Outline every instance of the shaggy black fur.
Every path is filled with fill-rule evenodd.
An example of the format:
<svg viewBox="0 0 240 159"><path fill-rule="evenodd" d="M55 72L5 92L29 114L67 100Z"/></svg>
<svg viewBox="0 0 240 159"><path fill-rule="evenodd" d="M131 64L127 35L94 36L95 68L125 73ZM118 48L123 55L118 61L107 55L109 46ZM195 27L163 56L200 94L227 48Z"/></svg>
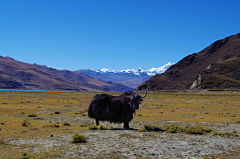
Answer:
<svg viewBox="0 0 240 159"><path fill-rule="evenodd" d="M125 129L129 128L129 123L133 118L133 114L137 108L138 110L140 101L142 101L141 96L138 95L131 91L128 91L123 94L119 96L114 96L107 94L98 94L94 96L89 106L88 113L88 117L96 119L96 125L99 125L99 121L107 121L115 123L124 123L124 127Z"/></svg>

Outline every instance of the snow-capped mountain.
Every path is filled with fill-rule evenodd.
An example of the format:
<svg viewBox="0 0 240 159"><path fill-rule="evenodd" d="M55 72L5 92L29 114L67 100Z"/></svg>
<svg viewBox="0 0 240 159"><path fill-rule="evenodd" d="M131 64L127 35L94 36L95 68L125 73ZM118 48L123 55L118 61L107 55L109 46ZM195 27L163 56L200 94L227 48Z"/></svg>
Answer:
<svg viewBox="0 0 240 159"><path fill-rule="evenodd" d="M115 82L123 84L130 87L135 88L140 84L144 82L154 75L163 73L165 71L171 66L174 64L170 62L165 65L157 68L152 68L148 70L144 70L141 66L138 70L133 69L121 70L122 71L108 69L104 68L99 70L89 69L81 69L77 71L76 72L84 74L92 77L96 79L100 79L104 81Z"/></svg>
<svg viewBox="0 0 240 159"><path fill-rule="evenodd" d="M155 67L148 70L144 70L141 66L138 70L132 69L122 70L120 71L108 69L104 68L99 70L89 69L96 72L105 73L125 73L137 75L149 75L151 76L162 73L166 70L171 66L174 64L170 62L165 65L157 68L155 68ZM79 71L81 71L80 69Z"/></svg>

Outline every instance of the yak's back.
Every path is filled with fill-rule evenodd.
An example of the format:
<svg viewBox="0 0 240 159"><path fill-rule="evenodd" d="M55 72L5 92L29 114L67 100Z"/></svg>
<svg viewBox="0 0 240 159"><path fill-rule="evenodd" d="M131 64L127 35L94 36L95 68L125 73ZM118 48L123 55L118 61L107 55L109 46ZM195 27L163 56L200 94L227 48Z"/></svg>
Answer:
<svg viewBox="0 0 240 159"><path fill-rule="evenodd" d="M88 116L92 118L97 118L105 108L107 103L113 98L116 97L108 94L98 94L94 96L89 106L88 112Z"/></svg>

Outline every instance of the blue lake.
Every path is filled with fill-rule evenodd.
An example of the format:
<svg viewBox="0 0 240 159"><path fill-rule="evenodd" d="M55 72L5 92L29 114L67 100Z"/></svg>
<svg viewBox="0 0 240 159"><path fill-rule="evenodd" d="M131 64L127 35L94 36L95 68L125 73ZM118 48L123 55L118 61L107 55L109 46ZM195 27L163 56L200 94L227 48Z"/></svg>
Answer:
<svg viewBox="0 0 240 159"><path fill-rule="evenodd" d="M68 91L56 91L42 90L28 90L14 89L0 89L0 92L6 92L17 91L30 92L70 92Z"/></svg>

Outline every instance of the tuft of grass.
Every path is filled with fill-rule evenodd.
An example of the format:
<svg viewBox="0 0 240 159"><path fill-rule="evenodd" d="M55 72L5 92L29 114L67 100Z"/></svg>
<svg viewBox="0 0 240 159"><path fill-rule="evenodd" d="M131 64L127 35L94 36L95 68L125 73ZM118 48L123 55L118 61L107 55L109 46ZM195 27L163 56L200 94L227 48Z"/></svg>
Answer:
<svg viewBox="0 0 240 159"><path fill-rule="evenodd" d="M81 111L79 112L75 112L75 114L80 114L82 116L86 116L86 111Z"/></svg>
<svg viewBox="0 0 240 159"><path fill-rule="evenodd" d="M146 132L148 131L144 128L137 130L139 132Z"/></svg>
<svg viewBox="0 0 240 159"><path fill-rule="evenodd" d="M71 124L67 122L64 122L63 125L66 126L70 126Z"/></svg>
<svg viewBox="0 0 240 159"><path fill-rule="evenodd" d="M23 152L23 156L27 156L27 152Z"/></svg>
<svg viewBox="0 0 240 159"><path fill-rule="evenodd" d="M29 114L28 117L37 117L37 115L33 113L31 114Z"/></svg>
<svg viewBox="0 0 240 159"><path fill-rule="evenodd" d="M88 124L81 124L80 127L88 127Z"/></svg>
<svg viewBox="0 0 240 159"><path fill-rule="evenodd" d="M99 128L95 125L90 123L91 124L87 124L89 125L87 126L89 130L97 130Z"/></svg>
<svg viewBox="0 0 240 159"><path fill-rule="evenodd" d="M30 122L29 121L25 119L22 124L22 126L28 127L30 124Z"/></svg>
<svg viewBox="0 0 240 159"><path fill-rule="evenodd" d="M239 136L235 133L238 133L234 130L231 132L224 133L212 132L213 137L214 136L227 137L228 138L233 137L237 137Z"/></svg>
<svg viewBox="0 0 240 159"><path fill-rule="evenodd" d="M60 114L60 112L59 111L55 111L54 114Z"/></svg>
<svg viewBox="0 0 240 159"><path fill-rule="evenodd" d="M6 145L6 142L5 142L3 137L1 135L0 140L0 145Z"/></svg>
<svg viewBox="0 0 240 159"><path fill-rule="evenodd" d="M171 133L184 132L184 129L182 127L172 124L168 126L167 126L165 130L167 132Z"/></svg>
<svg viewBox="0 0 240 159"><path fill-rule="evenodd" d="M185 132L188 134L197 134L202 135L207 132L211 132L212 130L209 128L206 129L201 126L186 126L185 128Z"/></svg>
<svg viewBox="0 0 240 159"><path fill-rule="evenodd" d="M154 131L157 132L165 132L163 131L170 133L174 133L183 132L189 134L197 134L202 135L206 133L208 133L212 131L213 130L209 128L205 128L201 126L191 126L181 127L177 125L171 124L172 125L162 126L164 128L157 127L159 126L145 125L143 129L137 130L140 132Z"/></svg>
<svg viewBox="0 0 240 159"><path fill-rule="evenodd" d="M91 123L89 124L87 125L89 126L87 126L89 130L105 130L108 128L101 126L103 125L99 125L97 126Z"/></svg>
<svg viewBox="0 0 240 159"><path fill-rule="evenodd" d="M165 131L163 129L159 128L160 127L153 125L155 126L149 125L145 125L144 128L146 131Z"/></svg>
<svg viewBox="0 0 240 159"><path fill-rule="evenodd" d="M88 137L82 136L84 135L80 135L76 133L73 135L72 141L70 142L75 143L80 143L87 142Z"/></svg>
<svg viewBox="0 0 240 159"><path fill-rule="evenodd" d="M57 127L61 127L59 125L55 124L54 127L59 128Z"/></svg>
<svg viewBox="0 0 240 159"><path fill-rule="evenodd" d="M232 114L231 117L236 117L236 114Z"/></svg>
<svg viewBox="0 0 240 159"><path fill-rule="evenodd" d="M103 125L98 125L97 128L101 130L106 130L108 128L101 126Z"/></svg>

